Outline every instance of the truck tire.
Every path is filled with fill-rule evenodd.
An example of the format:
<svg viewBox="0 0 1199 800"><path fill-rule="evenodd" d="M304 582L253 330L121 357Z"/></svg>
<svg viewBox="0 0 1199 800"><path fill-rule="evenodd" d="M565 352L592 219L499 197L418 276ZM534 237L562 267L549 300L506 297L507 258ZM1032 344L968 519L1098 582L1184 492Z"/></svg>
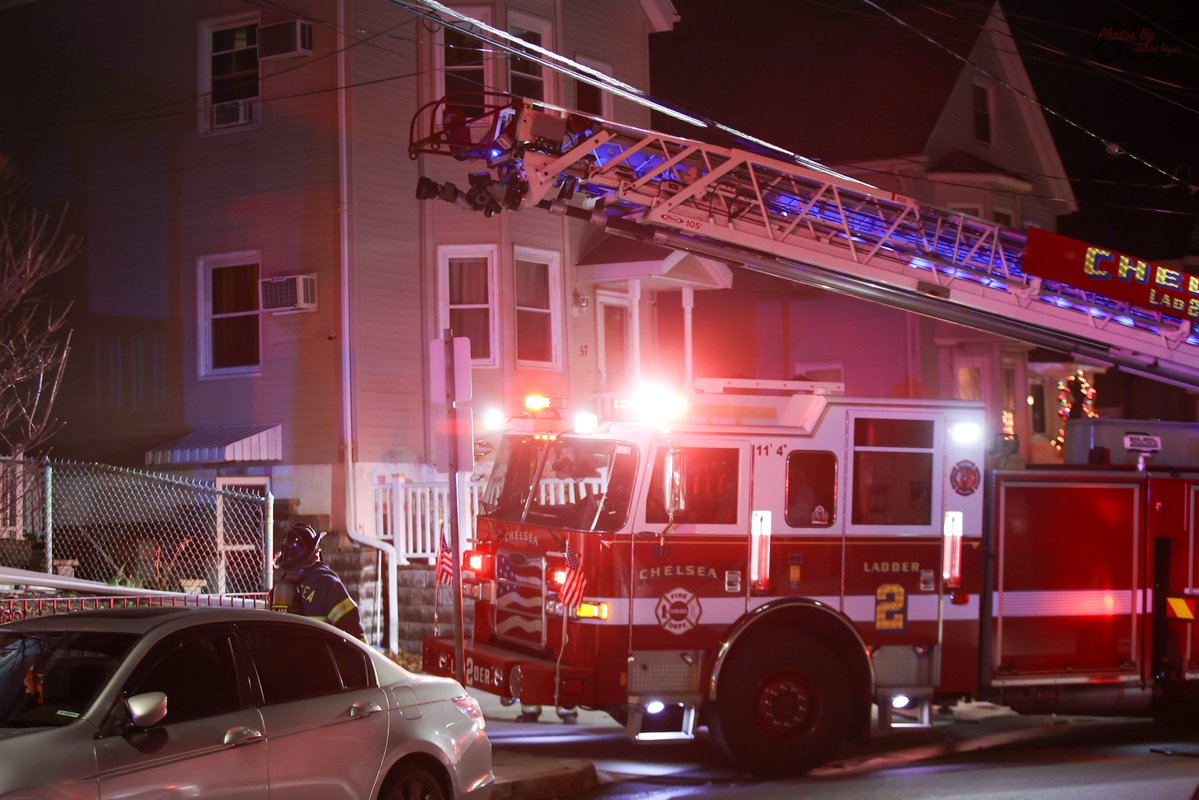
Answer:
<svg viewBox="0 0 1199 800"><path fill-rule="evenodd" d="M808 771L829 758L847 736L850 719L850 692L844 666L826 645L806 637L758 637L741 645L722 668L715 707L708 726L714 740L731 759L754 773L765 775L797 774Z"/></svg>

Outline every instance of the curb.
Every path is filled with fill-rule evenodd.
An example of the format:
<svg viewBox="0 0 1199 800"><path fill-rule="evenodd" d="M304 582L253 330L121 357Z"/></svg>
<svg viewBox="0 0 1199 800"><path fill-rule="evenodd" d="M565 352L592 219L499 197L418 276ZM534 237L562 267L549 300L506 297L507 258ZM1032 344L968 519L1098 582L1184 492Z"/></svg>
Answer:
<svg viewBox="0 0 1199 800"><path fill-rule="evenodd" d="M491 800L555 800L561 797L577 796L596 787L600 784L594 764L590 762L570 761L566 762L555 762L544 770L510 780L497 777L490 796Z"/></svg>

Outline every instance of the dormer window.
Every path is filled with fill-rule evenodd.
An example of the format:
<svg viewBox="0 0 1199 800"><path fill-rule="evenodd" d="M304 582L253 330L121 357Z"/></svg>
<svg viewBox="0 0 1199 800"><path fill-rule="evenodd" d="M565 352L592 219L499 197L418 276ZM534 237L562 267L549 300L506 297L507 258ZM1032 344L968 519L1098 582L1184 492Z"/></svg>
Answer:
<svg viewBox="0 0 1199 800"><path fill-rule="evenodd" d="M989 88L976 84L972 88L974 132L976 140L984 144L991 144L993 140L991 93Z"/></svg>

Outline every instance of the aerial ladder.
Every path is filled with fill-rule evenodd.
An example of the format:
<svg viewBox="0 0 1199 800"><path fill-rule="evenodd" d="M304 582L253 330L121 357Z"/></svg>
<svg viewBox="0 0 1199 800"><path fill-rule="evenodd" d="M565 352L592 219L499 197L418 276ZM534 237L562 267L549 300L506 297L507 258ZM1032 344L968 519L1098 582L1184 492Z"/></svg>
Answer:
<svg viewBox="0 0 1199 800"><path fill-rule="evenodd" d="M1044 232L1016 229L884 191L806 159L787 160L620 124L507 95L489 95L469 113L444 98L421 107L411 122L410 157L436 153L486 167L470 174L466 188L422 178L416 191L420 199L442 199L487 215L533 207L602 225L607 232L715 258L767 274L968 326L1187 388L1199 389L1199 341L1184 310L1177 316L1080 287L1032 275L1024 269L1030 241Z"/></svg>

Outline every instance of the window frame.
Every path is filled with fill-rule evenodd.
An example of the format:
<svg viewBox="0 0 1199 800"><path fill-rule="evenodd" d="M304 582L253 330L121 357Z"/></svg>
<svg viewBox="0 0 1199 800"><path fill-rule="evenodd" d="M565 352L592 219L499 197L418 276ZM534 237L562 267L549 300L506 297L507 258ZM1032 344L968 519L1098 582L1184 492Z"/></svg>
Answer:
<svg viewBox="0 0 1199 800"><path fill-rule="evenodd" d="M158 725L163 726L183 724L239 712L255 706L261 697L251 686L240 644L233 625L226 623L218 623L175 631L154 642L139 658L137 663L122 681L120 691L122 697L132 696L135 687L139 688L149 674L168 654L164 650L197 640L224 639L230 651L238 699L237 708L209 713L184 719L171 719L169 713ZM120 731L108 725L102 727L103 735L120 735ZM110 714L110 718L119 718L123 704L118 704Z"/></svg>
<svg viewBox="0 0 1199 800"><path fill-rule="evenodd" d="M257 692L259 705L265 707L306 701L316 698L330 697L360 690L362 688L347 688L329 642L329 638L338 638L335 634L313 629L305 625L275 624L268 622L255 622L238 625L237 638L249 665L249 672ZM259 667L260 661L249 639L256 635L287 637L293 637L300 640L310 640L308 652L312 653L313 642L322 645L327 662L327 666L337 681L337 687L315 693L290 693L285 697L268 699L265 685ZM368 662L368 678L374 677Z"/></svg>
<svg viewBox="0 0 1199 800"><path fill-rule="evenodd" d="M944 452L945 421L943 415L911 412L892 412L864 409L859 412L850 412L846 419L846 432L849 451L840 471L839 488L842 493L842 523L848 536L881 536L891 538L940 535L944 510L944 497L941 489L944 479L944 463L939 454ZM858 457L859 452L927 453L931 462L929 478L929 520L927 524L909 523L867 523L854 521L854 512L857 502L856 476L859 468ZM856 422L860 419L873 419L932 423L932 443L927 447L858 445L854 437Z"/></svg>
<svg viewBox="0 0 1199 800"><path fill-rule="evenodd" d="M439 26L434 34L432 46L432 62L434 77L434 99L444 98L446 94L446 72L451 70L446 64L445 26ZM486 93L496 91L497 65L498 54L491 50L480 42L480 48L484 50L482 60L483 84L479 89L486 103ZM491 6L478 5L456 8L463 13L485 24L491 25ZM444 107L439 107L437 111L437 121L440 125Z"/></svg>
<svg viewBox="0 0 1199 800"><path fill-rule="evenodd" d="M197 257L197 353L198 357L197 370L199 380L207 380L246 377L256 377L262 375L264 332L264 313L260 303L257 282L262 278L262 265L261 250L242 251L207 255ZM215 269L245 265L254 263L258 268L258 277L255 283L255 310L251 312L242 312L220 315L220 318L257 315L258 363L253 365L218 368L213 366L213 323L211 288L211 275Z"/></svg>
<svg viewBox="0 0 1199 800"><path fill-rule="evenodd" d="M561 370L563 361L563 321L562 317L563 293L562 258L559 252L517 245L513 249L513 334L515 361L518 367ZM548 313L550 320L550 361L543 361L519 358L520 348L518 316L522 311L528 313ZM518 261L543 264L546 269L548 288L548 309L519 306L516 290Z"/></svg>
<svg viewBox="0 0 1199 800"><path fill-rule="evenodd" d="M554 26L553 21L515 9L510 9L507 13L506 32L519 37L516 28L540 34L541 38L540 47L547 50L554 50ZM557 73L545 65L540 65L540 78L544 94L539 98L532 98L548 104L557 103L556 79ZM505 76L508 90L514 93L512 78L512 55L506 57ZM530 79L538 77L530 75Z"/></svg>
<svg viewBox="0 0 1199 800"><path fill-rule="evenodd" d="M574 83L575 94L573 100L573 107L585 114L597 113L604 119L609 120L613 119L613 98L611 93L595 87L600 95L600 110L596 112L580 109L578 99L578 87L583 83L575 78ZM575 60L584 66L610 77L614 77L614 68L612 64L580 53L576 53Z"/></svg>
<svg viewBox="0 0 1199 800"><path fill-rule="evenodd" d="M995 145L995 119L994 96L990 86L977 82L971 82L971 124L972 138L977 143L989 147ZM985 121L986 138L980 137L980 123ZM980 106L980 91L982 102ZM985 116L980 118L980 114Z"/></svg>
<svg viewBox="0 0 1199 800"><path fill-rule="evenodd" d="M737 508L735 521L728 523L678 521L670 528L673 533L685 533L723 535L748 530L751 516L751 479L748 472L752 467L751 444L744 440L730 440L720 437L684 435L672 436L669 440L656 439L648 449L645 462L639 466L644 472L641 485L647 487L646 494L634 498L633 521L634 529L661 531L666 523L648 522L648 489L661 452L670 447L682 450L701 449L734 450L738 452L737 493Z"/></svg>
<svg viewBox="0 0 1199 800"><path fill-rule="evenodd" d="M500 362L499 310L498 305L499 250L496 244L460 244L456 245L439 245L436 249L437 267L438 327L435 333L438 337L449 325L451 311L449 293L449 263L456 259L485 258L488 265L488 308L489 354L488 358L475 358L472 351L471 365L475 367L497 367Z"/></svg>
<svg viewBox="0 0 1199 800"><path fill-rule="evenodd" d="M784 497L782 520L787 529L809 532L829 530L840 524L838 508L838 488L841 477L841 460L838 454L830 450L822 449L813 449L793 448L788 450L784 458ZM828 457L832 462L832 487L833 497L826 510L829 518L824 522L814 522L810 520L805 523L793 521L791 512L792 500L791 491L792 467L794 459L809 456ZM811 477L806 475L809 486L814 484Z"/></svg>
<svg viewBox="0 0 1199 800"><path fill-rule="evenodd" d="M262 61L258 58L258 91L253 98L245 98L249 104L251 117L249 123L217 128L212 123L213 108L212 41L214 34L220 31L247 25L261 26L261 16L259 12L247 12L241 14L198 21L196 29L197 45L196 99L197 135L202 136L222 135L257 128L261 125L262 97Z"/></svg>

